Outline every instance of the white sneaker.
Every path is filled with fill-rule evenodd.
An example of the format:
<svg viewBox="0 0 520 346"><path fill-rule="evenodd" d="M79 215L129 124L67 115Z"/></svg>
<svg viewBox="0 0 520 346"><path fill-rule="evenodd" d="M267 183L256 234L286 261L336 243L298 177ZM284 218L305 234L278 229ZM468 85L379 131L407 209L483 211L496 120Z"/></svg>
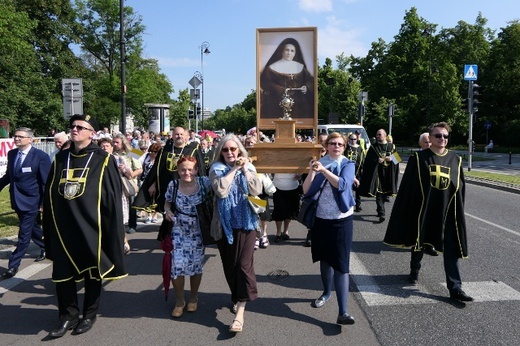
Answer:
<svg viewBox="0 0 520 346"><path fill-rule="evenodd" d="M135 233L137 231L133 228L129 228L126 232L126 233L131 234Z"/></svg>
<svg viewBox="0 0 520 346"><path fill-rule="evenodd" d="M149 216L145 221L144 223L146 224L150 224L152 221L152 220Z"/></svg>

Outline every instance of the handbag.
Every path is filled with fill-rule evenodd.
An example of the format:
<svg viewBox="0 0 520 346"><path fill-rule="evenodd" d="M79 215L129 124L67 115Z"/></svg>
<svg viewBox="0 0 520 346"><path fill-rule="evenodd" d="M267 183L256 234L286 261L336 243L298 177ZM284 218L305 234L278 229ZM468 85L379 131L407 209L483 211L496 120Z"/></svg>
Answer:
<svg viewBox="0 0 520 346"><path fill-rule="evenodd" d="M250 206L255 214L260 214L265 212L266 210L267 205L267 201L255 196L248 195L245 191L242 186L238 185L247 199Z"/></svg>
<svg viewBox="0 0 520 346"><path fill-rule="evenodd" d="M255 213L258 214L264 213L266 210L267 205L267 201L255 196L251 196L247 195L248 202L249 204Z"/></svg>
<svg viewBox="0 0 520 346"><path fill-rule="evenodd" d="M201 188L202 192L202 202L196 205L196 209L203 241L203 245L211 245L216 243L215 239L211 235L211 225L213 217L213 211L214 211L212 194L207 191L205 186L201 178L199 178L199 184Z"/></svg>
<svg viewBox="0 0 520 346"><path fill-rule="evenodd" d="M127 197L135 196L137 193L139 189L136 183L133 179L129 179L123 176L121 177L122 183L122 187L124 195Z"/></svg>
<svg viewBox="0 0 520 346"><path fill-rule="evenodd" d="M311 196L306 196L302 198L302 200L299 212L297 216L297 220L309 229L313 227L315 222L317 208L319 199L321 195L324 186L326 182L326 179L320 189L320 193L316 200Z"/></svg>

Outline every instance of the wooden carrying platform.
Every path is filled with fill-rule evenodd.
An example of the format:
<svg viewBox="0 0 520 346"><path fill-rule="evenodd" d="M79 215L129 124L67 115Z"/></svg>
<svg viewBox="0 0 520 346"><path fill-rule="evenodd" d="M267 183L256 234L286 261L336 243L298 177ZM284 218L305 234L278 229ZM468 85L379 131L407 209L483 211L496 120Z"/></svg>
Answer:
<svg viewBox="0 0 520 346"><path fill-rule="evenodd" d="M259 173L309 173L309 160L320 158L320 153L323 145L306 142L296 142L295 135L295 120L275 120L276 126L275 143L259 143L254 145L254 147L247 147L248 152L253 161L253 163Z"/></svg>

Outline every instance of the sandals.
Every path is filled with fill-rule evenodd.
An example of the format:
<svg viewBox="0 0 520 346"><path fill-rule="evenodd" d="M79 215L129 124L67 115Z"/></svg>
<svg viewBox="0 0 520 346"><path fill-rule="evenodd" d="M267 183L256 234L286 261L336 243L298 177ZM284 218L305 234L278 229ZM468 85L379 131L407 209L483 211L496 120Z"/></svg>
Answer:
<svg viewBox="0 0 520 346"><path fill-rule="evenodd" d="M231 308L232 309L230 309L233 314L236 314L238 310L238 305L235 303L234 303Z"/></svg>
<svg viewBox="0 0 520 346"><path fill-rule="evenodd" d="M193 312L197 311L198 307L198 298L197 300L196 298L194 302L188 302L186 310L188 312Z"/></svg>
<svg viewBox="0 0 520 346"><path fill-rule="evenodd" d="M237 333L242 332L243 328L243 322L240 321L236 319L235 318L229 328L229 331L232 332Z"/></svg>
<svg viewBox="0 0 520 346"><path fill-rule="evenodd" d="M124 254L127 255L129 254L131 250L130 246L128 242L125 242L124 245Z"/></svg>
<svg viewBox="0 0 520 346"><path fill-rule="evenodd" d="M269 241L267 236L263 236L260 241L260 248L266 249L269 245Z"/></svg>
<svg viewBox="0 0 520 346"><path fill-rule="evenodd" d="M182 306L175 306L173 310L172 311L172 317L177 318L181 317L183 314L184 309L185 305L184 303Z"/></svg>

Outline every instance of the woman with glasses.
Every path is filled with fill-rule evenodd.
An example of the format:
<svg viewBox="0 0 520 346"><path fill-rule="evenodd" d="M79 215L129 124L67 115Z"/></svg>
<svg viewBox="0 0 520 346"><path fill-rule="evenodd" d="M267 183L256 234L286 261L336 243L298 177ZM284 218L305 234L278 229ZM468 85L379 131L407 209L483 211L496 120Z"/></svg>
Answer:
<svg viewBox="0 0 520 346"><path fill-rule="evenodd" d="M313 307L318 308L323 307L330 298L333 284L335 289L339 308L339 313L336 323L341 325L354 324L355 320L347 312L347 301L349 290L349 267L350 253L353 234L353 215L355 203L352 190L355 179L355 162L348 159L343 155L347 141L344 135L336 132L330 134L325 143L327 154L319 160L310 160L310 171L303 185L303 191L306 196L313 196L318 201L317 206L315 223L311 230L311 250L313 263L319 261L322 282L324 287L322 295L312 303Z"/></svg>
<svg viewBox="0 0 520 346"><path fill-rule="evenodd" d="M258 196L262 191L262 185L256 174L256 169L249 161L247 152L239 139L234 134L224 136L216 148L214 161L211 167L209 176L212 187L216 195L216 210L213 217L212 228L212 234L214 234L214 229L220 227L222 235L220 239L216 239L223 266L225 276L230 289L235 316L229 328L230 332L241 332L244 322L244 314L246 302L255 300L257 296L256 276L253 264L254 247L258 225L258 217L248 203L247 195Z"/></svg>

